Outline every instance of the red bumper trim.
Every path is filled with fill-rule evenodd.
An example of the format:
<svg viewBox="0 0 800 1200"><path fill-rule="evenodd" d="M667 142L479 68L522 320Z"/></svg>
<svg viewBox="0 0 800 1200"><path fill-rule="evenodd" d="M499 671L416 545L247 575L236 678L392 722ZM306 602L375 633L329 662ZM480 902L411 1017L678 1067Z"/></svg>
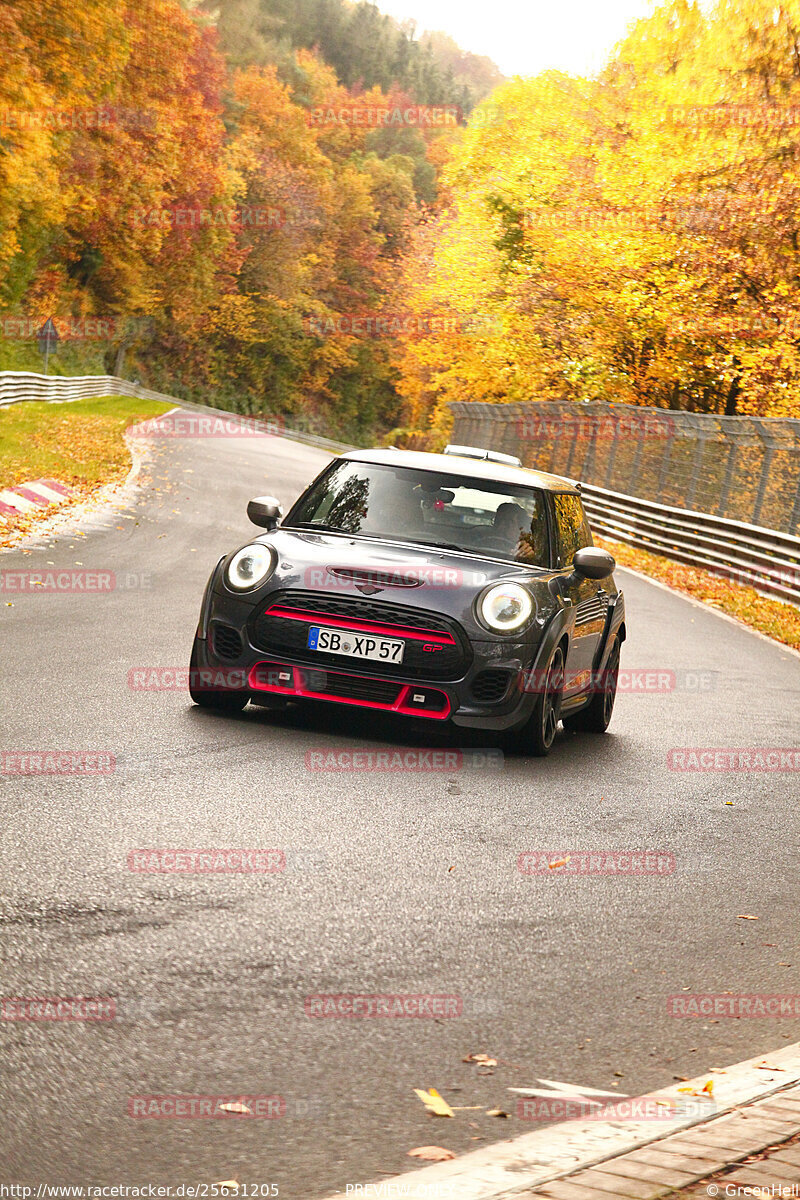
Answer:
<svg viewBox="0 0 800 1200"><path fill-rule="evenodd" d="M306 668L278 662L264 661L255 664L250 671L247 684L251 690L301 698L315 699L376 710L436 720L445 720L450 716L451 708L447 694L439 689L431 688L426 684L413 685L397 684L398 694L393 704L353 698L322 692L317 692L307 686L305 678ZM441 697L444 707L440 710L428 710L415 707L409 698L417 689ZM258 673L265 668L290 675L290 680L283 684L266 682ZM350 673L317 668L325 671L325 675L333 675L339 678L351 678L372 682L371 678Z"/></svg>

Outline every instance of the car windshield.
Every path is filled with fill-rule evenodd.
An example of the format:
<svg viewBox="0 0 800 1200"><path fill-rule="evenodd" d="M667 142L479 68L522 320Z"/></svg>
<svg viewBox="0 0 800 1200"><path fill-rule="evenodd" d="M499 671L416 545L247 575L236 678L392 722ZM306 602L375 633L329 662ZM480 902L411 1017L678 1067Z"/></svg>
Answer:
<svg viewBox="0 0 800 1200"><path fill-rule="evenodd" d="M550 565L546 513L541 489L399 466L367 464L344 460L333 466L302 496L287 517L284 527L301 526L448 548L544 567Z"/></svg>

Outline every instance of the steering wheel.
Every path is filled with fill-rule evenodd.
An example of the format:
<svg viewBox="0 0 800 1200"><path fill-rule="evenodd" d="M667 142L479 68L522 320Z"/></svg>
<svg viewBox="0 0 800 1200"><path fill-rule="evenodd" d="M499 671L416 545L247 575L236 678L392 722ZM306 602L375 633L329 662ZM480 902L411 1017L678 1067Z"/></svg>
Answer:
<svg viewBox="0 0 800 1200"><path fill-rule="evenodd" d="M493 531L485 533L481 532L477 539L481 547L491 548L508 552L509 548L509 539Z"/></svg>

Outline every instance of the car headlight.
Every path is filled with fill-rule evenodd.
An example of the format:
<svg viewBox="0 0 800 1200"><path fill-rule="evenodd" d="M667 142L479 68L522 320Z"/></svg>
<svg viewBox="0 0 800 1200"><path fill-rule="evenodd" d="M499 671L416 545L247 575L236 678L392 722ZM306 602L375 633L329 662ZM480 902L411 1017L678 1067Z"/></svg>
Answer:
<svg viewBox="0 0 800 1200"><path fill-rule="evenodd" d="M513 632L520 629L529 622L534 608L532 596L523 586L513 581L492 586L481 596L478 605L478 611L481 619L487 627L497 632Z"/></svg>
<svg viewBox="0 0 800 1200"><path fill-rule="evenodd" d="M274 552L268 547L261 544L251 544L238 551L231 560L226 571L226 579L229 586L238 591L251 590L266 581L273 572L276 562Z"/></svg>

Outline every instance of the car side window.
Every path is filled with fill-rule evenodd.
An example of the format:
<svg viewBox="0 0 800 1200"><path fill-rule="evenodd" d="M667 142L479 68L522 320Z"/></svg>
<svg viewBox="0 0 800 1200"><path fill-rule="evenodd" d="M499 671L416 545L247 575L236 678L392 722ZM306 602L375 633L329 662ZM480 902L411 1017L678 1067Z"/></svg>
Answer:
<svg viewBox="0 0 800 1200"><path fill-rule="evenodd" d="M564 568L571 565L573 556L578 549L594 544L587 517L580 496L558 492L553 498L556 525L557 567Z"/></svg>

